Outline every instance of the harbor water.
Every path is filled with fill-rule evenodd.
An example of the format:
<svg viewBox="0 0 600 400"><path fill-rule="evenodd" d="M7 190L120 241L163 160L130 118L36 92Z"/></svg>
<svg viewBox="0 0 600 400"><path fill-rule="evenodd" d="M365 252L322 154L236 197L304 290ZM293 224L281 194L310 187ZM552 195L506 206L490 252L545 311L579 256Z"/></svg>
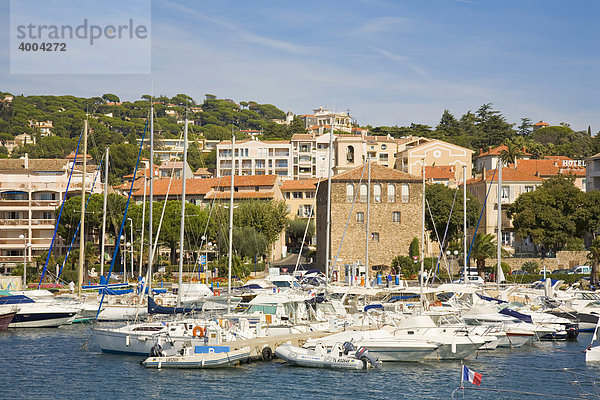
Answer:
<svg viewBox="0 0 600 400"><path fill-rule="evenodd" d="M460 385L461 362L387 363L379 370L340 371L291 367L279 362L256 362L232 368L209 370L147 369L140 365L141 357L122 356L103 354L95 342L90 325L74 325L53 329L12 329L0 333L0 346L2 357L2 378L0 382L0 399L136 399L140 398L173 399L410 399L450 399L454 390ZM600 378L600 365L585 365L583 350L590 344L591 334L582 333L577 342L540 342L517 349L501 349L479 353L477 357L464 363L473 370L483 375L482 388L545 393L562 398L577 398L582 388L572 382L578 377L562 371L563 367ZM476 399L541 399L550 397L527 395L519 393L476 391L472 384L468 390L456 392L455 398ZM87 342L87 349L81 346ZM589 386L583 390L593 390Z"/></svg>

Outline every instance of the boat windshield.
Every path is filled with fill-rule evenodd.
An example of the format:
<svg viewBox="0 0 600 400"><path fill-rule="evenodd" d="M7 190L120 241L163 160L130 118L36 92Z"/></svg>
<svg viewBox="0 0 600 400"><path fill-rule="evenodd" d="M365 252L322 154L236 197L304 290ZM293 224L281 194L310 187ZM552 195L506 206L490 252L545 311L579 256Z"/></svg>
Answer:
<svg viewBox="0 0 600 400"><path fill-rule="evenodd" d="M277 306L267 305L251 305L246 311L247 314L259 313L266 314L275 314L276 312Z"/></svg>

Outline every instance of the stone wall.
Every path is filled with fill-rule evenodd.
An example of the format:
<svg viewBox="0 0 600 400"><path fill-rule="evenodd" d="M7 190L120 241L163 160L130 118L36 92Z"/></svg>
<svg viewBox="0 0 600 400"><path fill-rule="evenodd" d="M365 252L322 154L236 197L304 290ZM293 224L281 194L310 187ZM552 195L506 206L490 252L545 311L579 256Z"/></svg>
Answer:
<svg viewBox="0 0 600 400"><path fill-rule="evenodd" d="M588 263L587 257L588 251L558 251L555 258L524 258L512 257L514 258L507 257L502 259L502 261L510 266L512 270L520 270L522 265L526 262L531 261L537 262L540 267L546 266L547 269L551 271L558 269L563 269L572 267L576 265L584 265ZM486 259L486 265L495 265L496 261L495 259Z"/></svg>

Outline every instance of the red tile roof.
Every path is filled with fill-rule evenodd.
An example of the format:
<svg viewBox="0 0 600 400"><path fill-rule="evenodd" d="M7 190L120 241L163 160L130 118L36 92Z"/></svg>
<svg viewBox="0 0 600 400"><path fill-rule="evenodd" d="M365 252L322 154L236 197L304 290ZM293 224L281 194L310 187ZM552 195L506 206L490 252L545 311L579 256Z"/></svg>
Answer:
<svg viewBox="0 0 600 400"><path fill-rule="evenodd" d="M268 192L234 192L234 199L274 199L274 192ZM230 199L230 194L229 190L224 192L212 192L204 198L211 200L212 199Z"/></svg>
<svg viewBox="0 0 600 400"><path fill-rule="evenodd" d="M508 147L505 145L500 145L500 146L493 148L488 148L488 151L482 153L480 149L480 154L475 157L479 157L491 155L495 155L497 156L501 154L503 150L508 150ZM531 156L531 154L526 152L527 151L523 151L523 155L527 156Z"/></svg>
<svg viewBox="0 0 600 400"><path fill-rule="evenodd" d="M547 177L556 176L560 174L569 174L585 176L585 167L563 166L563 161L572 159L565 157L556 157L556 158L524 160L517 160L517 170L532 175ZM510 168L511 165L514 169L514 165L511 164L508 168L504 169L503 171Z"/></svg>
<svg viewBox="0 0 600 400"><path fill-rule="evenodd" d="M420 182L422 178L410 174L386 167L376 164L371 164L371 180L380 181L389 181L416 182ZM368 178L366 166L363 175L363 166L358 167L353 169L339 174L332 177L332 181L359 181L362 177L365 182Z"/></svg>
<svg viewBox="0 0 600 400"><path fill-rule="evenodd" d="M316 190L316 185L319 179L304 179L302 180L288 180L283 182L281 186L281 191L302 190Z"/></svg>
<svg viewBox="0 0 600 400"><path fill-rule="evenodd" d="M291 139L292 141L309 140L313 140L315 137L313 135L309 134L294 134Z"/></svg>
<svg viewBox="0 0 600 400"><path fill-rule="evenodd" d="M535 124L532 125L534 126L549 126L549 124L544 122L545 121L540 121Z"/></svg>
<svg viewBox="0 0 600 400"><path fill-rule="evenodd" d="M426 179L454 179L455 175L454 166L425 166L425 175Z"/></svg>
<svg viewBox="0 0 600 400"><path fill-rule="evenodd" d="M539 182L543 181L543 179L534 175L528 174L512 168L502 168L502 182ZM487 170L485 176L484 180L482 176L478 176L467 181L467 184L471 184L479 182L487 181L491 181L493 176L494 182L496 182L498 178L498 174L494 175L495 170Z"/></svg>

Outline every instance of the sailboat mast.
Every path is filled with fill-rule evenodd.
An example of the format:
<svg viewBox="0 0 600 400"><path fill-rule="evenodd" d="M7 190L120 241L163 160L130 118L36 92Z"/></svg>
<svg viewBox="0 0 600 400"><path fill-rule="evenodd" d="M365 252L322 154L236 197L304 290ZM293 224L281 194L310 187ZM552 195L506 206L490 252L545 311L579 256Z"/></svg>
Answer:
<svg viewBox="0 0 600 400"><path fill-rule="evenodd" d="M422 228L421 237L420 256L421 260L420 275L420 310L423 314L424 304L423 292L424 274L424 256L425 252L424 248L425 232L425 157L423 157L422 162Z"/></svg>
<svg viewBox="0 0 600 400"><path fill-rule="evenodd" d="M227 310L228 314L231 313L231 285L232 263L232 258L233 256L232 252L233 228L233 216L234 194L234 186L235 164L235 135L232 135L232 166L231 171L230 194L229 219L229 232L228 255L228 289Z"/></svg>
<svg viewBox="0 0 600 400"><path fill-rule="evenodd" d="M104 276L103 272L104 272L105 246L106 220L107 206L108 184L108 179L109 157L109 149L108 145L106 149L105 160L105 180L104 187L103 208L102 227L101 246L100 269L100 276Z"/></svg>
<svg viewBox="0 0 600 400"><path fill-rule="evenodd" d="M186 116L184 131L184 137L183 158L182 175L181 173L182 181L181 208L180 237L179 267L179 275L178 279L179 287L178 292L177 305L181 306L182 291L183 277L182 279L183 271L184 247L184 231L185 219L186 197L186 172L187 160L188 138L188 120Z"/></svg>
<svg viewBox="0 0 600 400"><path fill-rule="evenodd" d="M371 182L371 167L370 156L368 152L367 153L368 176L367 193L367 206L366 227L366 233L365 256L365 273L366 285L368 286L369 280L370 282L369 275L369 245L370 233L369 235L370 227L370 204Z"/></svg>
<svg viewBox="0 0 600 400"><path fill-rule="evenodd" d="M149 189L149 232L148 236L149 240L148 283L148 295L151 296L152 280L153 251L153 239L152 241L153 233L153 184L154 166L153 162L154 156L154 142L153 119L153 100L151 97L150 118L150 139L149 143L150 151L150 166Z"/></svg>
<svg viewBox="0 0 600 400"><path fill-rule="evenodd" d="M501 252L502 232L501 228L502 218L502 208L501 204L502 198L502 175L503 161L499 159L498 162L498 195L497 199L498 203L497 226L497 271L496 275L497 279L497 283L500 284L502 271L501 264Z"/></svg>
<svg viewBox="0 0 600 400"><path fill-rule="evenodd" d="M85 248L84 235L85 229L84 225L85 219L85 185L87 150L88 119L84 120L84 133L83 142L84 146L83 151L82 177L81 184L81 212L80 235L80 248L79 261L78 284L78 296L81 297L83 281Z"/></svg>
<svg viewBox="0 0 600 400"><path fill-rule="evenodd" d="M143 192L142 213L141 230L140 241L140 245L139 268L139 277L142 277L143 253L144 241L145 213L146 209L147 184L146 186L147 172L143 172Z"/></svg>
<svg viewBox="0 0 600 400"><path fill-rule="evenodd" d="M467 209L466 202L467 198L466 193L466 164L463 168L463 232L464 236L463 241L463 246L464 256L463 260L464 278L464 282L466 285L467 279L467 221Z"/></svg>
<svg viewBox="0 0 600 400"><path fill-rule="evenodd" d="M332 168L333 148L333 143L334 123L335 115L332 111L331 118L331 127L329 141L329 145L328 174L328 184L327 188L328 192L327 197L327 206L326 229L326 233L325 237L326 241L325 245L326 265L325 263L326 280L326 284L329 280L330 254L330 245L331 237L330 239L331 229L331 189L332 181L331 183L332 174L331 170Z"/></svg>

